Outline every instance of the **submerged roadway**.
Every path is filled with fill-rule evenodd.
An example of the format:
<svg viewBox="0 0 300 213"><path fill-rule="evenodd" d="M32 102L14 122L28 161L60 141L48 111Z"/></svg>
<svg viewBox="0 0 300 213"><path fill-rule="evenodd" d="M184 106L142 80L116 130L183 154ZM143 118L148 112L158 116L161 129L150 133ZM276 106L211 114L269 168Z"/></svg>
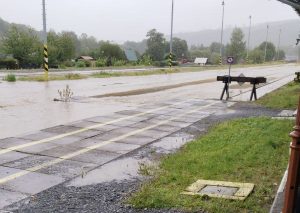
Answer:
<svg viewBox="0 0 300 213"><path fill-rule="evenodd" d="M22 200L25 201L50 188L63 183L73 186L89 185L117 179L130 174L129 170L135 170L139 163L132 159L125 162L118 162L122 157L151 144L164 149L178 147L192 139L187 136L177 135L181 130L215 114L225 114L229 111L228 107L232 106L238 101L247 101L250 97L251 85L245 85L231 84L230 95L232 99L228 102L223 102L219 100L223 86L222 82L216 82L216 75L226 75L228 70L211 70L207 71L135 77L123 77L103 79L92 78L83 80L69 81L56 81L44 83L22 82L10 83L0 82L0 130L0 209L5 209L10 205ZM261 85L257 92L259 97L280 87L293 80L295 72L300 70L298 66L291 64L284 65L243 68L234 69L231 74L236 76L242 73L246 76L253 77L263 76L267 78L267 84ZM70 103L54 102L53 98L58 98L58 89L64 89L68 84L75 95ZM121 172L126 167L126 174Z"/></svg>

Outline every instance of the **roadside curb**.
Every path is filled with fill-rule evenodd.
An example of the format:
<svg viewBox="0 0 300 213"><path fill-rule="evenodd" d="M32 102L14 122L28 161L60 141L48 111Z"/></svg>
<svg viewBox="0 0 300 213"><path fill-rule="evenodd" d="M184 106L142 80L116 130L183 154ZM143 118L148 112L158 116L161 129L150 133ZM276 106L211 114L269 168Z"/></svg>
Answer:
<svg viewBox="0 0 300 213"><path fill-rule="evenodd" d="M284 202L284 193L287 180L288 171L286 170L280 185L277 192L275 199L271 208L270 213L281 213L283 208Z"/></svg>

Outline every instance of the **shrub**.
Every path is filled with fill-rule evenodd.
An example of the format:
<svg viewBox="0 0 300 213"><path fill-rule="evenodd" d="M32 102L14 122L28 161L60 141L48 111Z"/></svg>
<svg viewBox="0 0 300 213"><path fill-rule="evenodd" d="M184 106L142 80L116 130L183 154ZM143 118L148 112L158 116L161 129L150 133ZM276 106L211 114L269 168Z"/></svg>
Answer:
<svg viewBox="0 0 300 213"><path fill-rule="evenodd" d="M66 67L74 67L76 65L75 62L71 61L66 61L62 64Z"/></svg>
<svg viewBox="0 0 300 213"><path fill-rule="evenodd" d="M96 67L105 67L107 63L107 61L108 60L99 58L96 62L96 64L95 62Z"/></svg>
<svg viewBox="0 0 300 213"><path fill-rule="evenodd" d="M18 69L19 65L18 67L18 60L12 58L9 58L5 59L0 59L0 69Z"/></svg>
<svg viewBox="0 0 300 213"><path fill-rule="evenodd" d="M76 63L76 67L81 68L82 68L86 67L86 63L83 61L79 61Z"/></svg>
<svg viewBox="0 0 300 213"><path fill-rule="evenodd" d="M4 78L5 81L12 82L16 82L16 76L13 74L7 74Z"/></svg>
<svg viewBox="0 0 300 213"><path fill-rule="evenodd" d="M123 66L127 64L128 63L124 60L118 60L114 58L112 60L112 66Z"/></svg>
<svg viewBox="0 0 300 213"><path fill-rule="evenodd" d="M84 59L85 67L91 67L92 65L91 61L85 60Z"/></svg>
<svg viewBox="0 0 300 213"><path fill-rule="evenodd" d="M73 74L75 73L70 73L65 75L66 79L73 80L80 79L84 78L79 74L77 73Z"/></svg>

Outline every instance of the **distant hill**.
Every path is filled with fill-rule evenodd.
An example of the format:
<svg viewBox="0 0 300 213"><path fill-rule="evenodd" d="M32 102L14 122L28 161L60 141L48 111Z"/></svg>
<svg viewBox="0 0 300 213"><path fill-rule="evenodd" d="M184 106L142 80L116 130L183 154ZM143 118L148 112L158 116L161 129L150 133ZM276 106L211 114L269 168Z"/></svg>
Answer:
<svg viewBox="0 0 300 213"><path fill-rule="evenodd" d="M251 40L250 44L251 48L258 46L260 44L266 40L267 23L270 26L269 31L269 41L273 42L277 47L279 35L279 30L282 29L281 40L281 48L293 52L294 47L296 42L296 39L300 33L300 20L286 20L288 21L283 21L266 23L254 25L252 26L251 35ZM209 46L213 42L220 42L221 30L217 29L218 30L204 30L196 32L179 33L174 36L184 39L188 42L189 46L194 45L199 45L203 44L205 46ZM225 28L224 31L224 42L225 44L230 42L230 39L233 28ZM248 37L248 33L249 27L241 27L245 35L245 41Z"/></svg>

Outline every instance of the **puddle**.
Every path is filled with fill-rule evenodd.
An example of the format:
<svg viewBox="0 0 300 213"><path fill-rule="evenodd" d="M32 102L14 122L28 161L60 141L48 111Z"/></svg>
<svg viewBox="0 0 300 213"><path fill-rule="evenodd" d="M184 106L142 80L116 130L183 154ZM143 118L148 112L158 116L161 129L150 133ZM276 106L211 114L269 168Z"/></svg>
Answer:
<svg viewBox="0 0 300 213"><path fill-rule="evenodd" d="M181 132L183 133L176 133L168 137L166 137L151 145L154 149L155 148L157 153L167 154L175 152L177 150L187 143L193 140L195 138L191 135L186 133Z"/></svg>
<svg viewBox="0 0 300 213"><path fill-rule="evenodd" d="M107 182L116 181L130 180L139 177L138 173L141 160L140 160L133 158L125 158L123 159L117 160L109 163L103 166L88 173L82 178L83 177L78 177L71 181L68 186L73 186L78 187L103 183Z"/></svg>

